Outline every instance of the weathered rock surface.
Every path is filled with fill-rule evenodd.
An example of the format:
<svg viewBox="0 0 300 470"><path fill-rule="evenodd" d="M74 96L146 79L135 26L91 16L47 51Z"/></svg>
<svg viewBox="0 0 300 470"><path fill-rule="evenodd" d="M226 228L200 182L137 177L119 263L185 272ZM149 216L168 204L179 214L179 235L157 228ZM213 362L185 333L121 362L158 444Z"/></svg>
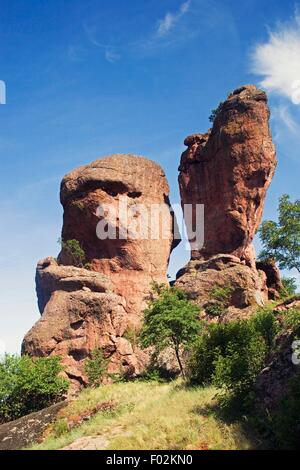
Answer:
<svg viewBox="0 0 300 470"><path fill-rule="evenodd" d="M255 255L252 240L261 221L265 197L276 167L276 157L269 127L269 113L266 94L252 85L247 85L236 90L218 107L212 128L205 134L197 134L187 137L184 144L189 148L182 154L179 170L179 182L182 206L188 204L192 206L194 225L196 218L196 204L204 204L204 244L199 246L195 242L195 238L190 236L191 250L191 262L179 272L176 284L188 292L202 307L208 299L210 290L214 287L232 283L234 288L231 304L233 308L250 310L253 306L261 305L268 297L268 289L277 288L278 282L269 279L267 288L266 279L271 270L256 270ZM189 221L190 228L194 228Z"/></svg>
<svg viewBox="0 0 300 470"><path fill-rule="evenodd" d="M128 315L125 309L126 302L122 297L112 292L110 282L102 274L68 266L59 266L53 258L48 258L38 264L37 276L40 295L43 300L50 295L42 313L41 318L25 336L22 347L22 352L37 357L55 355L61 356L66 376L74 383L75 387L79 384L83 385L87 383L87 378L84 371L84 363L94 349L102 348L105 358L109 359L108 372L113 373L125 372L134 375L142 371L148 359L146 354L134 346L123 336L128 328Z"/></svg>
<svg viewBox="0 0 300 470"><path fill-rule="evenodd" d="M42 440L44 432L45 432L50 424L54 421L61 410L67 405L67 401L57 403L40 411L32 413L13 421L0 425L0 451L7 450L20 450Z"/></svg>
<svg viewBox="0 0 300 470"><path fill-rule="evenodd" d="M65 176L61 186L61 199L64 209L64 221L62 235L63 240L77 239L81 244L92 269L108 276L114 287L116 293L124 297L126 301L125 307L133 326L138 324L141 311L145 308L145 298L149 292L149 286L153 280L160 283L166 282L167 266L171 251L178 241L173 241L173 219L170 213L169 188L164 172L158 164L145 158L131 155L112 155L77 169ZM122 216L123 212L118 209L127 203L128 213L127 223L133 227L137 221L138 233L143 233L143 239L137 239L129 233L127 239L99 239L96 233L96 228L100 220L98 208L109 206L102 219L107 222L111 230L118 234L126 232L126 220ZM164 234L158 233L156 239L150 236L153 222L150 215L155 205L160 205L163 215L155 228L160 229L163 221ZM71 264L67 254L63 249L59 258L62 264ZM114 210L118 217L116 221L114 217Z"/></svg>
<svg viewBox="0 0 300 470"><path fill-rule="evenodd" d="M276 158L269 127L269 113L266 94L250 84L235 90L219 108L212 128L207 134L197 134L189 137L184 141L188 148L181 156L179 181L182 204L204 204L205 210L205 246L193 250L192 259L207 258L220 253L231 254L253 265L253 258L251 244L255 233L261 221L266 192L272 179L276 164Z"/></svg>
<svg viewBox="0 0 300 470"><path fill-rule="evenodd" d="M61 355L66 374L76 385L87 383L84 371L84 362L95 348L102 348L105 356L109 360L108 373L124 372L131 375L139 374L148 362L148 355L125 339L126 333L140 328L142 315L153 282L167 283L167 265L172 248L177 244L173 239L173 217L170 212L168 183L161 167L148 159L131 155L113 155L74 170L64 178L61 185L61 199L64 209L64 220L62 232L62 241L77 240L84 250L89 269L74 267L74 260L66 248L62 249L57 261L50 257L38 262L36 277L38 303L42 316L25 337L23 342L22 351L33 356ZM99 237L99 223L116 238ZM151 218L153 207L160 208L161 214L155 219Z"/></svg>
<svg viewBox="0 0 300 470"><path fill-rule="evenodd" d="M268 299L266 285L266 277L263 271L257 272L250 267L240 262L240 259L231 255L221 254L213 257L206 261L200 260L191 260L186 267L181 270L177 276L176 286L183 289L188 295L190 299L203 308L202 317L211 320L219 320L218 316L213 316L205 311L208 304L213 303L212 290L216 288L222 288L230 286L231 290L230 296L228 300L228 307L225 314L222 314L222 321L239 318L244 318L251 314L258 306L263 306Z"/></svg>

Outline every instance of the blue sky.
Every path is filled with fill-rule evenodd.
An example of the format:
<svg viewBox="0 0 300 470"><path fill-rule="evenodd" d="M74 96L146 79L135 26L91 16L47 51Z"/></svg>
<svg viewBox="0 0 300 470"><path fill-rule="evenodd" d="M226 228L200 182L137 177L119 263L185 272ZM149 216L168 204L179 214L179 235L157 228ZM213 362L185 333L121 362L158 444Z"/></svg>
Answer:
<svg viewBox="0 0 300 470"><path fill-rule="evenodd" d="M188 134L208 130L210 112L231 90L245 83L262 84L269 93L272 116L271 122L279 163L266 203L265 218L275 218L278 196L286 192L294 198L299 197L300 93L300 15L294 1L264 0L233 1L209 0L50 0L0 0L0 79L5 81L7 89L7 104L0 106L1 210L0 295L0 350L5 342L7 352L18 352L23 335L39 317L34 288L35 265L39 258L57 254L62 217L58 196L61 177L73 168L107 154L120 152L144 155L159 162L165 168L171 188L171 200L178 202L177 170L184 139ZM170 270L173 275L187 260L189 255L182 245L172 256Z"/></svg>

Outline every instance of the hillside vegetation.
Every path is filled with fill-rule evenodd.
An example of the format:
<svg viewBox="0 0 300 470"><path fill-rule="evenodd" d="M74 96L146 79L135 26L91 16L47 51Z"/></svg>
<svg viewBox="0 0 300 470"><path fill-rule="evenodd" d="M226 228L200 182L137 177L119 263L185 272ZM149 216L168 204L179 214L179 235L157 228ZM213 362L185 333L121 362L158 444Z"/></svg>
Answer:
<svg viewBox="0 0 300 470"><path fill-rule="evenodd" d="M200 388L184 386L181 380L167 383L151 382L139 382L117 383L94 389L90 388L85 390L61 412L59 417L49 430L48 435L43 443L33 447L33 449L46 450L62 449L68 446L72 449L150 450L175 449L202 450L249 449L258 448L261 444L250 431L242 420L230 421L225 421L218 415L217 408L216 390L212 387ZM76 421L81 422L81 417L87 415L97 408L101 409L93 417L69 430Z"/></svg>

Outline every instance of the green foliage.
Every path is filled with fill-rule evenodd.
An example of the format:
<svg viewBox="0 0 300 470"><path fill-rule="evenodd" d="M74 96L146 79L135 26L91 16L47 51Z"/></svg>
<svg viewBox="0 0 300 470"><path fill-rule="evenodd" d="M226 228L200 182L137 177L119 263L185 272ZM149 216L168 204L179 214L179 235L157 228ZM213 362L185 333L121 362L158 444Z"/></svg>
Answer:
<svg viewBox="0 0 300 470"><path fill-rule="evenodd" d="M68 389L68 382L58 375L63 369L60 363L60 357L39 358L35 359L25 356L20 357L11 355L6 355L0 365L0 421L4 422L15 419L48 406L62 399Z"/></svg>
<svg viewBox="0 0 300 470"><path fill-rule="evenodd" d="M251 319L218 324L208 324L193 346L189 361L189 381L194 384L204 385L212 383L224 392L227 397L240 397L245 398L263 365L267 354L273 344L277 329L277 323L272 311L261 310Z"/></svg>
<svg viewBox="0 0 300 470"><path fill-rule="evenodd" d="M210 292L210 298L225 303L223 304L228 304L230 298L233 291L233 287L231 285L227 284L227 285L221 287L217 286L213 287L211 291Z"/></svg>
<svg viewBox="0 0 300 470"><path fill-rule="evenodd" d="M287 297L296 294L297 290L297 283L295 278L287 277L282 277L281 279L283 286L280 293L282 297Z"/></svg>
<svg viewBox="0 0 300 470"><path fill-rule="evenodd" d="M259 230L260 239L263 245L263 249L258 257L263 261L269 259L273 259L278 262L281 269L297 269L300 273L300 200L292 202L287 194L280 197L278 213L279 211L278 222L270 221L263 222Z"/></svg>
<svg viewBox="0 0 300 470"><path fill-rule="evenodd" d="M74 239L65 241L63 239L59 239L58 241L61 245L62 250L63 250L70 256L72 264L77 267L83 268L84 267L88 265L84 262L86 261L86 257L85 253L78 240Z"/></svg>
<svg viewBox="0 0 300 470"><path fill-rule="evenodd" d="M211 115L209 117L209 121L213 123L215 119L220 111L223 104L223 102L220 102L217 108L212 110L211 113Z"/></svg>
<svg viewBox="0 0 300 470"><path fill-rule="evenodd" d="M199 332L200 326L200 322L198 318L199 312L199 308L190 302L187 298L185 293L179 289L174 287L164 287L155 285L154 288L154 293L153 297L149 302L148 308L144 311L144 325L140 335L140 342L143 349L153 345L156 354L171 346L174 349L182 375L184 376L184 372L181 359L181 349L188 347L195 338Z"/></svg>
<svg viewBox="0 0 300 470"><path fill-rule="evenodd" d="M210 296L211 302L208 302L205 306L205 311L210 315L220 317L226 314L228 308L230 304L230 299L234 288L230 285L226 285L221 287L217 286L213 287L210 292Z"/></svg>
<svg viewBox="0 0 300 470"><path fill-rule="evenodd" d="M259 309L257 313L248 322L253 325L255 331L264 339L267 346L270 351L274 343L276 335L279 331L279 327L278 322L272 310L273 309L269 307Z"/></svg>
<svg viewBox="0 0 300 470"><path fill-rule="evenodd" d="M297 335L300 331L300 310L296 309L290 309L283 313L283 322L284 328L289 329L291 329Z"/></svg>
<svg viewBox="0 0 300 470"><path fill-rule="evenodd" d="M99 386L101 384L103 377L106 373L107 369L107 360L104 358L102 349L98 348L93 350L90 358L86 359L84 366L86 374L87 374L90 386L95 387Z"/></svg>

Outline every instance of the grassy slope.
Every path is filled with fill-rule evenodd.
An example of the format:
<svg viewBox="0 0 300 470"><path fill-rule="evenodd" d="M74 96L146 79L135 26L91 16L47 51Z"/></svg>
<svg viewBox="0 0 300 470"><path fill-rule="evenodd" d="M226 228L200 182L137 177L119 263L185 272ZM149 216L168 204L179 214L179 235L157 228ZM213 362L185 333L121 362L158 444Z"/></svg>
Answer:
<svg viewBox="0 0 300 470"><path fill-rule="evenodd" d="M112 400L116 405L115 411L100 412L87 422L69 432L65 431L62 435L58 435L64 428L63 418L56 422L45 441L41 444L34 446L33 449L60 449L83 436L98 436L103 438L103 448L117 450L126 450L195 449L249 449L254 448L258 445L245 429L242 423L229 424L221 421L213 410L216 403L214 388L185 388L178 381L172 383L140 382L118 383L97 388L84 390L75 401L70 403L63 412L65 417L77 415L94 407L97 403Z"/></svg>

